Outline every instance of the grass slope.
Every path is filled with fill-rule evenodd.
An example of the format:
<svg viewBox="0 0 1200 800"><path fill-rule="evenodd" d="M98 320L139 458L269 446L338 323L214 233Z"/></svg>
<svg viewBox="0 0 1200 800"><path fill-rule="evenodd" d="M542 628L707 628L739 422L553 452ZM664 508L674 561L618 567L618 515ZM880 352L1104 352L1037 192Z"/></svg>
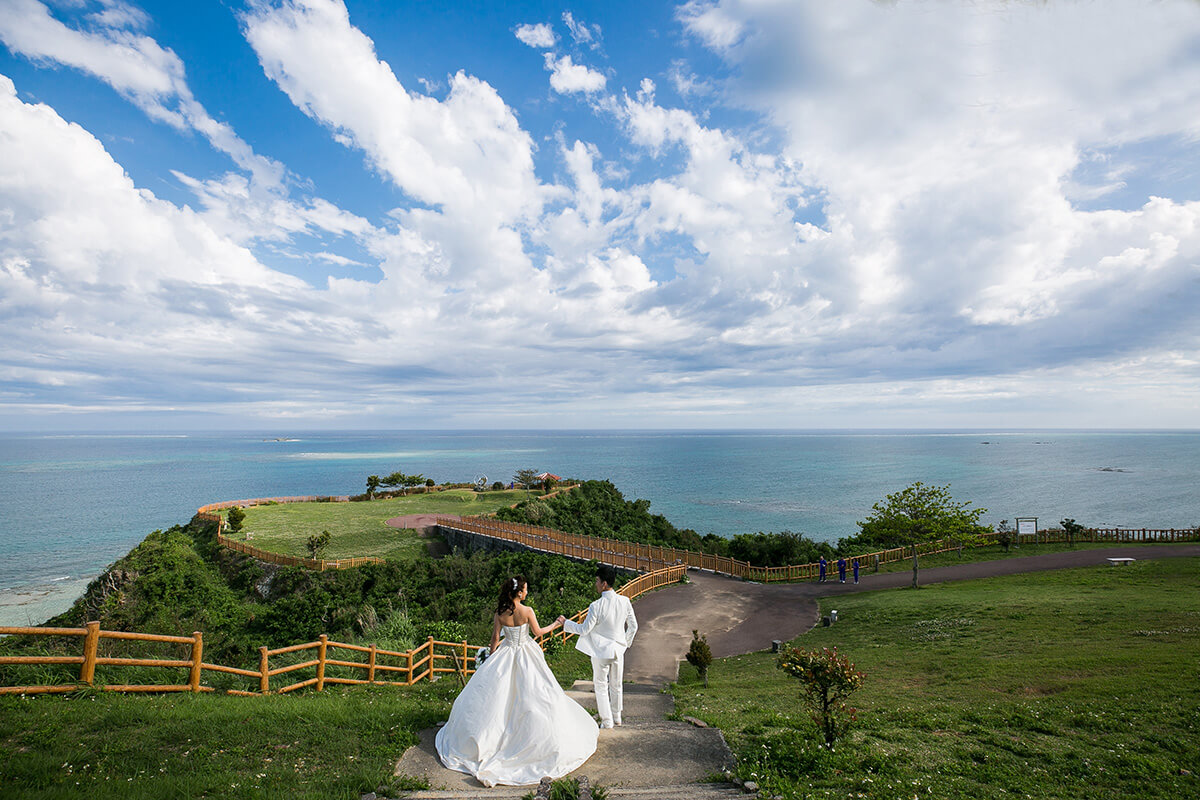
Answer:
<svg viewBox="0 0 1200 800"><path fill-rule="evenodd" d="M311 798L356 800L363 793L392 782L391 773L402 751L417 741L416 732L446 717L458 682L445 680L409 688L359 687L307 694L245 698L207 695L134 696L85 694L75 697L0 698L0 793L7 799L53 797L118 798L122 800L177 798Z"/></svg>
<svg viewBox="0 0 1200 800"><path fill-rule="evenodd" d="M741 775L784 797L953 798L1166 798L1199 797L1200 682L1196 678L1200 650L1200 559L1172 559L1116 569L1108 566L848 596L822 603L822 613L837 608L839 623L801 636L795 643L809 649L835 646L867 674L866 686L852 698L860 720L832 754L819 748L816 730L798 702L800 685L776 668L773 654L759 653L724 659L711 666L707 690L685 662L675 691L678 713L698 717L721 728L739 756Z"/></svg>
<svg viewBox="0 0 1200 800"><path fill-rule="evenodd" d="M248 507L242 532L227 535L242 541L250 534L249 543L264 550L297 557L308 557L307 540L327 529L332 536L323 556L330 559L370 556L399 560L408 560L424 552L424 543L413 531L389 528L385 522L393 517L422 514L470 515L488 513L526 499L529 494L523 490L478 492L466 489L453 489L445 491L350 503L291 503Z"/></svg>

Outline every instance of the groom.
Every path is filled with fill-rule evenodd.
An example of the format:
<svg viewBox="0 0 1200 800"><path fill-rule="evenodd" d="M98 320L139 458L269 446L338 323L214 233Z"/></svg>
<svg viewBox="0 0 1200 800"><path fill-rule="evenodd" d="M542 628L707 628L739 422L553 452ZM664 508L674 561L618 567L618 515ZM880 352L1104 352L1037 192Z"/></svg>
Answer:
<svg viewBox="0 0 1200 800"><path fill-rule="evenodd" d="M566 632L579 635L576 648L592 658L594 688L602 729L622 725L623 694L622 689L624 652L632 643L638 627L630 599L614 592L615 571L612 566L602 564L598 566L595 587L600 597L590 605L584 622L578 623L560 616L558 619Z"/></svg>

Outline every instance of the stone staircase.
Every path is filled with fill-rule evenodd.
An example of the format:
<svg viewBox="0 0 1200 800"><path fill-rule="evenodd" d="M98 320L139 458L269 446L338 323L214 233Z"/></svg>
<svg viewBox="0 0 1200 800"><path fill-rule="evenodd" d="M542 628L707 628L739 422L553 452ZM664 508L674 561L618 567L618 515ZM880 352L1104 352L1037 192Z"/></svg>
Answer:
<svg viewBox="0 0 1200 800"><path fill-rule="evenodd" d="M624 723L620 728L601 730L597 752L570 777L586 777L591 786L603 786L611 800L667 800L672 797L693 800L745 797L742 789L730 783L707 782L733 768L735 762L720 731L666 718L673 712L673 697L654 687L626 683ZM470 776L443 768L438 760L434 746L435 728L420 733L420 744L403 753L394 773L427 780L431 788L403 795L414 800L510 800L537 792L538 786L485 788ZM595 699L590 681L579 681L566 693L587 709L595 711Z"/></svg>

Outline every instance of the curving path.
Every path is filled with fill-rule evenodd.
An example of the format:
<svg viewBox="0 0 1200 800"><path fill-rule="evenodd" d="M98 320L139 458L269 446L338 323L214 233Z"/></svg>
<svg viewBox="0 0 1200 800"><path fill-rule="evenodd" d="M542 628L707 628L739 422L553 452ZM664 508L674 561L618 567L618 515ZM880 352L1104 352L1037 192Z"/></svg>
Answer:
<svg viewBox="0 0 1200 800"><path fill-rule="evenodd" d="M653 592L634 602L640 630L626 657L625 680L656 685L673 681L690 645L692 629L697 629L706 636L715 658L769 649L773 640L787 641L805 632L818 622L818 599L857 592L904 587L911 584L911 571L875 574L862 572L859 585L837 583L836 568L829 570L834 577L825 583L757 584L695 570L689 571L690 583ZM1079 550L919 570L921 584L927 584L1104 564L1107 557L1128 557L1140 560L1200 556L1200 544L1164 544Z"/></svg>

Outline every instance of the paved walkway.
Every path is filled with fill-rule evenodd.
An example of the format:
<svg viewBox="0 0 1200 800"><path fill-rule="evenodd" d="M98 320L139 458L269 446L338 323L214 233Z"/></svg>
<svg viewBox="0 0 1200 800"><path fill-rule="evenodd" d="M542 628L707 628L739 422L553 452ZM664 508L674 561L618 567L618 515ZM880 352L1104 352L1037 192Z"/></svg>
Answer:
<svg viewBox="0 0 1200 800"><path fill-rule="evenodd" d="M626 680L657 685L677 679L679 662L685 658L694 628L705 635L715 658L769 649L773 640L788 641L818 623L818 599L857 592L910 586L911 570L876 574L860 572L860 584L839 584L835 567L827 583L757 584L694 570L689 571L690 584L658 590L635 601L640 630L626 657ZM1142 560L1200 555L1200 544L1162 544L1078 550L925 569L919 571L919 583L926 584L1104 564L1107 557L1127 557Z"/></svg>

